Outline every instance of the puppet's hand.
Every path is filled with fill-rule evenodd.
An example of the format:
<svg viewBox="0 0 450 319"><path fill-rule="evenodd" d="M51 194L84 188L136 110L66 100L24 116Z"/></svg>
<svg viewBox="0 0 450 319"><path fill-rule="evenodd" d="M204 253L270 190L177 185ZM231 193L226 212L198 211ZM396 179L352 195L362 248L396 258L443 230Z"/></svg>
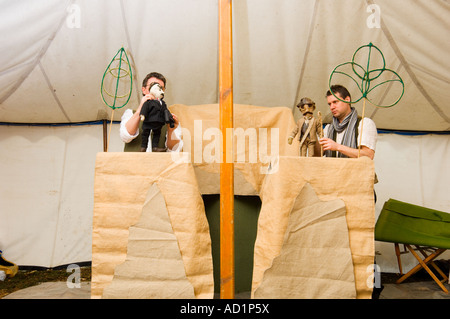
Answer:
<svg viewBox="0 0 450 319"><path fill-rule="evenodd" d="M293 140L292 136L291 138L290 136L288 139L288 144L291 145Z"/></svg>

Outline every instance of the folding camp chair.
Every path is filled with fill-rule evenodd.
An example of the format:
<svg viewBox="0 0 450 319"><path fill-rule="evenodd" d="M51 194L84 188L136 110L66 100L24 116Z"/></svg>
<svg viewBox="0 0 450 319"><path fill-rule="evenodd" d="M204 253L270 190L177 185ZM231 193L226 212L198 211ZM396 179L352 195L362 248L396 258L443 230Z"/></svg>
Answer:
<svg viewBox="0 0 450 319"><path fill-rule="evenodd" d="M6 275L10 277L14 277L18 271L18 266L15 264L5 259L2 255L2 251L0 249L0 271L6 272L5 273Z"/></svg>
<svg viewBox="0 0 450 319"><path fill-rule="evenodd" d="M448 294L448 289L444 286L443 282L448 281L448 277L444 273L433 261L448 249L450 249L450 214L395 200L389 199L384 205L376 224L375 229L375 240L394 243L401 278L397 279L398 284L402 282L414 274L421 269L425 269L444 292ZM417 259L419 263L407 273L403 274L401 262L401 254L410 253ZM429 266L430 265L436 270L443 279L438 279ZM400 251L400 244L403 244L404 250ZM423 257L420 256L417 252L418 250Z"/></svg>

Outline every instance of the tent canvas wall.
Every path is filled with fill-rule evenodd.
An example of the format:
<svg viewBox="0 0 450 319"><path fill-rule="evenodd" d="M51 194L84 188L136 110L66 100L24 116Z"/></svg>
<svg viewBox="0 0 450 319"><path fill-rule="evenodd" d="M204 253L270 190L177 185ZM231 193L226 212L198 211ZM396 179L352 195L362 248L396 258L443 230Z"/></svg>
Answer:
<svg viewBox="0 0 450 319"><path fill-rule="evenodd" d="M103 130L99 120L111 120L111 109L103 103L100 94L101 79L106 67L119 48L124 47L132 61L134 83L131 99L127 107L136 107L140 98L140 84L147 73L154 70L163 73L168 78L166 100L168 104L200 105L218 102L217 2L207 0L138 1L134 0L96 1L75 0L17 1L0 0L0 13L0 123L0 175L3 181L0 194L0 246L6 258L20 265L51 267L90 260L94 165L96 153L103 151ZM367 105L366 116L371 117L382 132L379 136L375 164L380 183L375 186L378 197L376 208L377 215L386 199L392 198L444 211L450 212L446 182L450 177L447 159L450 155L450 109L446 102L450 99L448 58L450 50L448 38L450 5L446 0L397 1L379 0L321 0L295 1L248 0L233 2L234 103L290 107L296 119L301 115L295 107L301 97L307 96L313 99L326 119L331 118L325 98L330 73L338 64L349 61L357 47L372 42L384 52L387 65L401 75L405 84L405 94L398 105L385 109ZM393 248L377 244L382 271L396 271ZM121 151L124 147L118 136L118 125L114 123L108 151ZM387 89L379 94L379 102L394 91ZM115 111L113 120L118 122L125 108ZM421 134L401 135L392 131L410 131ZM354 105L361 114L362 102Z"/></svg>

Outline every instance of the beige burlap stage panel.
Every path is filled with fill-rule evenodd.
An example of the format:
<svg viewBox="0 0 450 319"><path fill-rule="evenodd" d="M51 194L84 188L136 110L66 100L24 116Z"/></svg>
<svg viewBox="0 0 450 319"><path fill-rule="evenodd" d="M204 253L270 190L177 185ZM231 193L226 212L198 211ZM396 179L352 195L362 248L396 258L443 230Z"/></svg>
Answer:
<svg viewBox="0 0 450 319"><path fill-rule="evenodd" d="M255 244L253 278L253 292L264 279L266 270L272 267L273 260L281 253L287 232L292 227L289 223L304 223L315 226L302 228L303 234L296 243L299 252L295 262L291 261L291 269L301 269L301 273L295 276L308 278L308 284L304 283L305 293L298 292L300 298L320 298L337 297L338 295L328 291L340 287L342 292L347 291L349 279L354 282L357 298L371 298L372 287L368 283L373 275L370 271L374 262L374 236L375 214L373 191L374 175L373 162L366 157L358 159L343 159L280 157L277 173L267 175L261 189L262 206L258 222L258 231ZM295 201L301 199L305 187L311 187L313 197L317 196L317 202L325 202L342 200L345 212L339 211L333 214L316 208L314 203L302 209ZM354 279L348 278L348 270L352 268L348 261L349 252L351 255L354 275ZM309 285L318 285L323 287L323 291L314 291ZM352 298L352 293L342 293L342 298ZM302 216L309 210L315 211L310 217ZM341 276L335 272L338 269L342 270ZM332 223L327 222L331 217L335 218ZM309 218L310 222L304 222L304 218ZM285 276L289 277L291 273L287 272ZM315 255L319 250L322 255ZM265 293L264 298L270 298ZM321 224L319 227L313 223Z"/></svg>
<svg viewBox="0 0 450 319"><path fill-rule="evenodd" d="M193 168L190 163L173 163L170 153L99 153L96 162L93 228L92 263L92 298L101 298L104 290L113 280L115 269L131 259L136 261L136 255L140 256L139 266L142 271L151 267L155 268L155 263L159 262L160 273L150 274L141 279L138 274L129 280L138 286L144 286L148 289L161 293L165 284L176 279L180 283L180 287L186 287L186 282L183 275L173 279L167 269L173 269L179 273L178 260L180 255L185 276L192 286L196 297L201 298L212 298L214 290L211 245L209 228ZM156 185L163 201L152 207L159 215L164 217L164 211L169 218L160 218L160 235L151 237L143 236L146 241L155 241L161 243L164 238L176 239L177 247L171 244L170 248L179 248L179 252L166 253L169 245L154 245L154 250L149 250L143 245L134 248L133 254L129 254L129 243L130 227L142 228L141 216L152 185ZM130 290L119 298L143 298L149 294L137 295L130 283ZM160 293L159 298L185 298L186 294L176 295L169 292L166 296ZM119 297L113 290L108 288L108 296ZM140 247L140 253L135 249ZM153 258L158 260L147 261Z"/></svg>
<svg viewBox="0 0 450 319"><path fill-rule="evenodd" d="M264 280L273 281L273 260L281 254L290 222L302 217L298 212L304 208L295 209L295 202L307 184L318 201L342 200L343 206L334 217L334 222L330 223L328 217L322 218L320 210L310 218L316 218L318 225L304 231L303 235L289 242L290 247L305 248L294 260L290 260L275 276L287 279L294 275L298 278L305 276L311 279L297 290L305 294L294 294L292 288L272 288L265 285L264 292L254 296L268 298L276 295L271 289L277 289L277 296L281 298L338 298L337 294L325 293L331 289L335 291L348 291L349 280L354 285L356 298L370 298L371 288L368 282L372 274L369 270L374 261L374 239L373 162L367 158L355 159L340 159L280 157L278 161L278 172L265 175L261 180L262 184L253 186L259 190L262 202L254 254L253 292ZM93 231L92 298L101 298L104 288L111 284L116 267L127 260L130 228L139 222L150 187L156 183L164 199L170 221L165 227L171 226L178 244L186 278L191 283L196 298L209 298L213 296L213 277L210 235L200 191L197 185L198 178L191 163L173 163L170 154L122 153L100 153L97 159ZM157 288L170 278L156 278L150 276L143 280L158 281L153 287ZM325 281L325 289L310 291L314 284L323 287ZM303 273L291 274L290 269L300 269ZM302 211L315 210L314 203ZM339 296L345 298L353 297L351 292ZM121 295L121 299L128 297L139 298L135 295ZM161 264L174 261L162 258ZM308 246L314 237L314 249ZM336 276L336 269L342 269L342 274ZM180 284L185 285L186 281L180 277ZM354 274L354 278L349 278L349 270ZM166 250L166 246L159 246L160 251ZM347 262L351 253L352 263ZM311 253L315 249L320 255ZM162 297L176 297L170 294ZM151 250L154 256L159 255Z"/></svg>
<svg viewBox="0 0 450 319"><path fill-rule="evenodd" d="M375 212L373 195L374 165L369 158L349 159L303 158L298 156L298 144L287 145L287 137L295 125L291 111L286 108L269 108L237 105L235 109L235 128L242 128L248 137L256 126L258 146L257 160L253 163L250 142L244 149L244 159L238 157L240 149L235 152L235 195L258 195L262 202L254 251L252 298L371 298L373 273ZM210 235L201 194L219 194L219 163L213 160L218 123L218 105L192 106L175 105L170 108L181 119L184 131L185 153L99 153L96 160L92 258L92 298L213 298L214 286ZM274 136L269 132L272 127L277 129ZM270 148L275 142L278 148ZM198 147L199 137L202 141Z"/></svg>

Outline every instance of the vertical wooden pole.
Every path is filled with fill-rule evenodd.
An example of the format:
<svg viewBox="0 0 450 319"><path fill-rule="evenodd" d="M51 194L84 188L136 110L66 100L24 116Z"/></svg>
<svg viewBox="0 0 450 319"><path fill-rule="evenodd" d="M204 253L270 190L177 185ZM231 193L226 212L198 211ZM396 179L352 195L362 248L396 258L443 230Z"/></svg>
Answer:
<svg viewBox="0 0 450 319"><path fill-rule="evenodd" d="M107 120L105 119L103 119L103 148L104 152L107 152L108 150L108 146L107 148L108 143L107 134Z"/></svg>
<svg viewBox="0 0 450 319"><path fill-rule="evenodd" d="M227 137L233 128L233 72L232 49L232 0L219 0L219 85L220 95L219 99L220 113L220 127L222 134L222 149L220 169L220 286L220 295L221 299L233 299L235 290L234 267L234 168L232 152L234 147L231 133L231 139Z"/></svg>
<svg viewBox="0 0 450 319"><path fill-rule="evenodd" d="M107 140L106 148L106 152L108 152L109 147L109 143L111 134L112 124L113 126L114 110L116 109L112 109L111 119L110 124L109 132Z"/></svg>

